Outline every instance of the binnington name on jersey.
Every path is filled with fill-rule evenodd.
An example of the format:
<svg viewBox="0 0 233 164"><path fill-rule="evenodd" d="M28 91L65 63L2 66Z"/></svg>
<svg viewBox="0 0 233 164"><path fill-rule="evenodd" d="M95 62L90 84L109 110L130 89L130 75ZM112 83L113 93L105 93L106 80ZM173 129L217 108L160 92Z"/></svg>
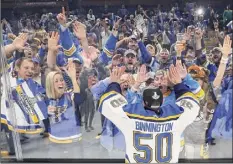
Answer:
<svg viewBox="0 0 233 164"><path fill-rule="evenodd" d="M140 131L149 132L156 132L158 133L169 132L173 130L173 122L165 123L159 123L147 122L139 121L135 121L135 129Z"/></svg>

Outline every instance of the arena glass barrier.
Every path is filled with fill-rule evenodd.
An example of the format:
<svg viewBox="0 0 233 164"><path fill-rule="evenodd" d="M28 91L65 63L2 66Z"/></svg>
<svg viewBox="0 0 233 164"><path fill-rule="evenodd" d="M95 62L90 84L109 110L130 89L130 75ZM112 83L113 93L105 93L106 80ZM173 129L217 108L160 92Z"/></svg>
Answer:
<svg viewBox="0 0 233 164"><path fill-rule="evenodd" d="M59 118L55 116L54 120L50 119L51 128L54 132L49 138L44 131L46 123L43 122L44 118L43 111L47 111L45 104L41 102L43 98L37 91L32 89L36 86L29 82L17 88L19 86L12 86L13 80L10 76L9 72L11 67L7 63L3 47L1 46L0 66L1 70L1 150L1 160L6 163L9 162L44 162L48 163L53 162L69 162L73 163L80 162L99 162L103 163L108 162L117 162L121 163L125 161L124 146L124 137L118 133L117 135L113 134L113 129L107 129L103 133L102 131L101 116L99 112L95 110L93 124L93 129L87 132L84 128L84 126L79 126L75 124L68 126L68 124L53 124L59 122ZM180 162L232 162L232 141L217 138L215 141L217 145L209 145L210 154L208 159L185 159L181 155ZM59 111L67 110L67 117L73 115L68 118L61 118L67 121L74 119L74 111L72 107L68 108L59 107ZM65 136L64 132L75 133L74 137L62 141L58 139ZM4 155L4 151L8 152L8 156ZM195 149L196 153L201 153ZM98 135L101 131L102 135Z"/></svg>
<svg viewBox="0 0 233 164"><path fill-rule="evenodd" d="M9 66L7 63L6 57L5 56L5 52L1 41L0 62L0 80L1 78L0 87L0 105L1 103L0 109L1 119L0 130L1 128L0 135L0 142L1 158L7 157L6 158L6 159L11 158L16 159L19 161L23 160L22 155L21 145L20 143L19 134L13 129L17 129L16 126L16 114L14 108L14 104L13 100L11 96L11 91L9 75L8 70L9 70ZM0 35L1 39L2 41L2 37Z"/></svg>

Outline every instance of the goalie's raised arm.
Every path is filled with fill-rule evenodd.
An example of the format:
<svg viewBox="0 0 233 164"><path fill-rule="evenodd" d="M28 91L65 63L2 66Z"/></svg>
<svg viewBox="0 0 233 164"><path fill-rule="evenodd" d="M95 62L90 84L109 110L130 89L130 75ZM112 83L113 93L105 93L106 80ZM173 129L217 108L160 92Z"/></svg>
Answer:
<svg viewBox="0 0 233 164"><path fill-rule="evenodd" d="M179 106L180 110L183 112L179 118L180 125L179 128L182 131L190 124L195 120L199 112L200 108L199 101L197 97L191 92L190 88L188 88L184 83L183 85L181 77L179 74L179 69L178 65L176 68L174 65L172 65L169 70L168 74L168 78L170 82L170 83L174 85L174 90L176 98L176 105Z"/></svg>
<svg viewBox="0 0 233 164"><path fill-rule="evenodd" d="M123 122L129 119L123 109L123 106L127 105L127 101L121 93L121 90L119 82L120 82L120 77L124 74L125 70L125 67L117 67L119 68L115 68L111 73L110 77L111 83L108 87L105 93L106 94L103 94L100 100L99 107L99 112L101 113L107 118L113 122L116 126L122 130L125 127L121 126L125 124Z"/></svg>

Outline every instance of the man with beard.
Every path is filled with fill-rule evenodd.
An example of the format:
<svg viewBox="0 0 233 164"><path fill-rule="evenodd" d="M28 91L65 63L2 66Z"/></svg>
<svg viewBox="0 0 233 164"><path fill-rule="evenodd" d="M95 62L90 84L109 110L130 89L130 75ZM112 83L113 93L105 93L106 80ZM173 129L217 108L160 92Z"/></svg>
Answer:
<svg viewBox="0 0 233 164"><path fill-rule="evenodd" d="M156 71L160 69L165 69L165 70L169 68L171 64L175 63L174 62L173 59L170 54L168 50L164 48L157 54L159 55L153 56L149 55L151 56L147 58L151 58L150 61L149 67L154 71Z"/></svg>
<svg viewBox="0 0 233 164"><path fill-rule="evenodd" d="M220 62L222 56L222 52L221 52L220 48L216 47L211 51L211 57L212 61L218 69Z"/></svg>
<svg viewBox="0 0 233 164"><path fill-rule="evenodd" d="M158 59L157 59L159 63L159 69L169 69L170 66L173 62L172 57L171 59L170 54L168 50L163 48L158 55Z"/></svg>
<svg viewBox="0 0 233 164"><path fill-rule="evenodd" d="M133 50L129 50L131 49L127 50L124 54L124 63L126 67L126 72L128 73L135 74L138 67L137 66L137 61L136 52Z"/></svg>

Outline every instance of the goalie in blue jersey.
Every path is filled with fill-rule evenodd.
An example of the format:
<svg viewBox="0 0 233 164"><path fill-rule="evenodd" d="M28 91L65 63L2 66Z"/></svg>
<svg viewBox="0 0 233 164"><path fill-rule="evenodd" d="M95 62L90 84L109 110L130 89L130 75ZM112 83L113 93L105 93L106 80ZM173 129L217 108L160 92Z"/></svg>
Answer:
<svg viewBox="0 0 233 164"><path fill-rule="evenodd" d="M176 97L176 102L172 103L172 102L162 106L161 105L163 101L163 95L159 88L152 87L144 89L143 94L143 103L128 104L126 99L121 94L121 89L119 83L119 79L126 69L123 67L117 68L111 73L110 78L112 83L108 86L106 93L101 97L99 105L99 111L107 118L111 121L121 130L124 135L126 143L126 162L133 163L147 163L174 162L178 162L180 146L180 137L184 129L196 119L200 108L198 99L194 95L187 86L181 83L181 78L178 73L178 68L172 65L168 73L169 81L173 84Z"/></svg>

